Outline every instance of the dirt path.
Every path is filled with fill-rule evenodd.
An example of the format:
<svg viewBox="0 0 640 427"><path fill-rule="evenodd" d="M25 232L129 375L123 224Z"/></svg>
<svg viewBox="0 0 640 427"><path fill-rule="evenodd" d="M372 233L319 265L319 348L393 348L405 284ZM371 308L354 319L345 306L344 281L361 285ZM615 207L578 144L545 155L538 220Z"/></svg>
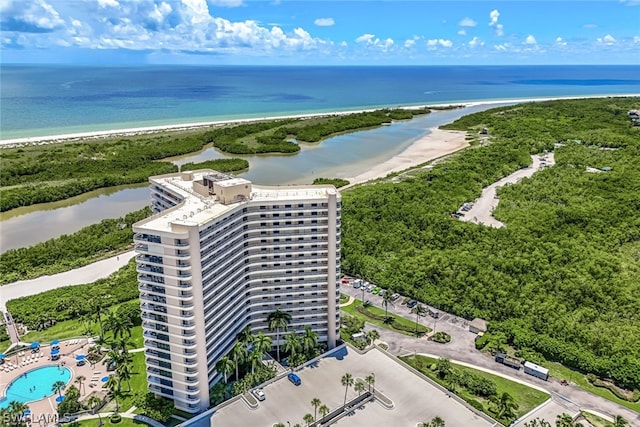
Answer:
<svg viewBox="0 0 640 427"><path fill-rule="evenodd" d="M506 225L493 217L493 211L498 206L499 200L497 193L497 189L505 185L517 183L523 178L531 176L543 167L555 165L554 153L539 155L532 155L532 165L526 168L521 169L506 177L505 177L483 189L481 197L474 201L470 210L465 212L461 209L457 211L465 214L458 219L466 222L470 222L496 228L500 228Z"/></svg>

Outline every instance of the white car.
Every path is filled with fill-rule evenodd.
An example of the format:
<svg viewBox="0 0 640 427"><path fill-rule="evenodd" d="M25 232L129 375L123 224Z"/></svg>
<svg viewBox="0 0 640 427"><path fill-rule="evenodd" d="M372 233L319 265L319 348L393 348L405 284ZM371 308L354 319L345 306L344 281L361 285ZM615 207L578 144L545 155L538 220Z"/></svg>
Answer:
<svg viewBox="0 0 640 427"><path fill-rule="evenodd" d="M258 388L259 389L254 389L253 392L254 396L260 401L264 401L266 397L262 389Z"/></svg>

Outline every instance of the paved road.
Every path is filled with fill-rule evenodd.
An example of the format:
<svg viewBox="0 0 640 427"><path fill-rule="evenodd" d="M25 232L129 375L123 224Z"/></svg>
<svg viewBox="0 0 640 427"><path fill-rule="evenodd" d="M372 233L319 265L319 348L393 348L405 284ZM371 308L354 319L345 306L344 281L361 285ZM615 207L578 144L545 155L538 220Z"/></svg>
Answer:
<svg viewBox="0 0 640 427"><path fill-rule="evenodd" d="M45 291L65 286L84 284L93 282L99 279L107 277L111 274L124 266L135 254L134 250L113 257L96 262L80 268L57 274L48 276L44 276L34 279L20 281L5 285L0 287L0 311L6 312L6 302L16 298L38 294Z"/></svg>
<svg viewBox="0 0 640 427"><path fill-rule="evenodd" d="M441 319L435 320L429 317L420 318L419 323L439 331L444 331L451 335L452 339L451 343L444 345L429 341L426 337L416 338L400 334L367 323L366 329L375 329L379 331L382 340L388 344L390 353L397 355L404 355L416 353L436 355L446 357L454 361L467 363L522 382L548 392L552 395L554 403L567 408L567 413L571 413L575 408L592 410L612 416L620 415L627 419L631 425L640 426L640 414L618 404L595 395L572 385L564 386L554 379L543 381L524 373L523 370L518 371L495 362L492 357L480 352L475 349L474 340L476 335L468 331L468 326L464 320L448 314L444 314ZM400 315L414 321L415 317L406 306L401 305L402 297L393 305L388 307L388 312ZM341 292L361 300L363 292L348 285L341 285ZM381 307L381 297L365 292L365 300L369 300L374 305Z"/></svg>

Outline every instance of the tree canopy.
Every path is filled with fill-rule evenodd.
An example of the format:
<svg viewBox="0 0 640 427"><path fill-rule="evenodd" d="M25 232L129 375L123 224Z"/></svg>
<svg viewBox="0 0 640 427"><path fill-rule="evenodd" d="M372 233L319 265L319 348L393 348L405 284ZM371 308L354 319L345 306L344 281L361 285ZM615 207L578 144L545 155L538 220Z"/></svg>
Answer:
<svg viewBox="0 0 640 427"><path fill-rule="evenodd" d="M627 111L640 105L640 98L604 98L600 99L551 101L497 108L466 116L445 127L476 132L486 127L492 137L486 145L471 148L399 183L383 183L358 187L343 193L343 269L386 287L392 287L433 306L469 318L480 317L489 320L490 330L503 332L510 344L584 371L613 378L621 387L640 388L640 135L627 118ZM500 190L500 204L493 214L508 226L499 229L458 221L450 217L462 204L479 198L482 188L530 163L530 154L555 149L556 166L538 171L534 176ZM585 168L607 168L608 172L592 173Z"/></svg>

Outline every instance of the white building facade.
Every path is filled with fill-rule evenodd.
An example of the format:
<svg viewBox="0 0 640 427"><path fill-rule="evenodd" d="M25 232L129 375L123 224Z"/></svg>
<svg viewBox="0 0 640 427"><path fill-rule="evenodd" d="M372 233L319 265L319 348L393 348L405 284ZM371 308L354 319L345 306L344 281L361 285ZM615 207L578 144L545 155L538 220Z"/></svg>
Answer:
<svg viewBox="0 0 640 427"><path fill-rule="evenodd" d="M209 407L209 389L219 377L214 365L234 347L236 334L249 325L254 333L263 332L276 342L276 334L268 329L267 316L278 309L291 315L290 331L301 331L308 325L331 350L339 339L340 227L340 195L333 186L284 186L272 187L254 186L250 181L208 170L150 177L153 216L134 224L138 278L142 313L144 342L149 390L156 394L173 400L177 408L195 414Z"/></svg>

